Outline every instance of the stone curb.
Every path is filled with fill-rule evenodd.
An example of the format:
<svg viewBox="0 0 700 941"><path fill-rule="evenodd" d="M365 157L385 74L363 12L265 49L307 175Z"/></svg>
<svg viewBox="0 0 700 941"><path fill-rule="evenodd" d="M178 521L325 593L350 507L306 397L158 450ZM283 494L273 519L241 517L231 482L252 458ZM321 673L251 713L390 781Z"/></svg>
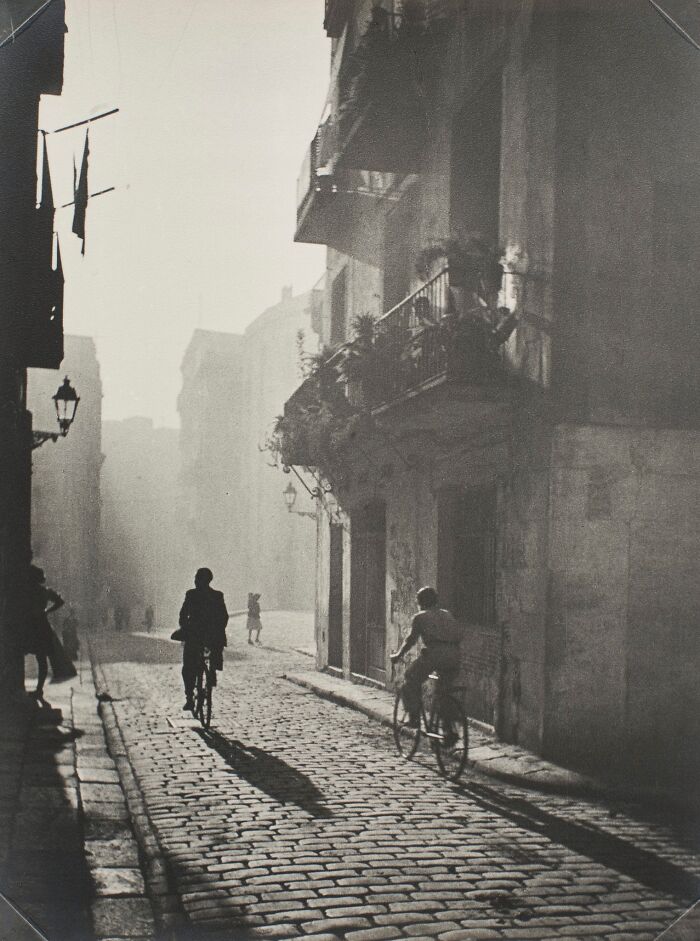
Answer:
<svg viewBox="0 0 700 941"><path fill-rule="evenodd" d="M174 887L174 883L159 842L148 815L142 792L129 760L128 752L113 703L105 698L99 705L98 712L101 717L110 754L114 761L125 797L125 801L140 853L147 894L153 912L158 938L163 939L173 938L176 931L189 923ZM90 647L90 660L95 688L98 696L109 696L107 682L99 663Z"/></svg>
<svg viewBox="0 0 700 941"><path fill-rule="evenodd" d="M488 777L547 793L607 800L611 802L620 801L646 802L665 806L674 811L698 813L698 808L662 791L609 784L563 769L539 759L547 768L546 772L505 770L497 766L496 759L483 761L469 759L468 766ZM362 713L389 728L393 727L393 718L370 702L365 702L315 683L306 676L297 674L282 674L282 678L313 693L326 700ZM469 721L476 731L484 731L483 723ZM519 757L513 756L510 761L517 762ZM549 779L543 779L542 773L549 775Z"/></svg>

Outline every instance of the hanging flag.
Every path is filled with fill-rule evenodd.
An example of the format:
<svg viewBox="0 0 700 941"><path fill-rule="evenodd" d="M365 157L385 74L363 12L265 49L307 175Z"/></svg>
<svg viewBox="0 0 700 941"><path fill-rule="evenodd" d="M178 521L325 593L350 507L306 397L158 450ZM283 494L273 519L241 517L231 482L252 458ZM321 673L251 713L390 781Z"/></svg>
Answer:
<svg viewBox="0 0 700 941"><path fill-rule="evenodd" d="M89 129L86 134L83 156L79 178L76 186L76 169L74 163L74 213L72 231L83 241L81 254L85 255L85 232L86 212L88 201L88 166L89 144Z"/></svg>

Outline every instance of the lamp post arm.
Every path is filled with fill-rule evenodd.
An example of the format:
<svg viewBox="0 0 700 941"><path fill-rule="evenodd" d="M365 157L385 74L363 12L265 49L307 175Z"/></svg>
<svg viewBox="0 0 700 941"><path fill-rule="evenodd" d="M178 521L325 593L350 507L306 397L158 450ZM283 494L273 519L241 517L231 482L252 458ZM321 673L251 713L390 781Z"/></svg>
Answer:
<svg viewBox="0 0 700 941"><path fill-rule="evenodd" d="M32 431L32 450L36 449L43 445L45 442L50 440L56 442L59 438L64 436L59 433L42 431Z"/></svg>

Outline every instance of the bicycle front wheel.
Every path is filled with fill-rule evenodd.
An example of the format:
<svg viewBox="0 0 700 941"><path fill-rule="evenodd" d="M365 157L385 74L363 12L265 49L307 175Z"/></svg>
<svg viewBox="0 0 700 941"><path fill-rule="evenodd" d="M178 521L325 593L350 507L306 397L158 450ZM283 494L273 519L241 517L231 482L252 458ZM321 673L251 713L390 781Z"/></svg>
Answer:
<svg viewBox="0 0 700 941"><path fill-rule="evenodd" d="M394 739L398 753L406 759L412 758L418 749L421 735L420 722L418 727L411 727L407 724L409 718L402 701L400 692L396 697L393 716L393 731Z"/></svg>
<svg viewBox="0 0 700 941"><path fill-rule="evenodd" d="M466 764L468 752L468 723L462 707L453 696L446 696L434 712L431 722L431 742L441 774L451 781L457 781L461 775Z"/></svg>

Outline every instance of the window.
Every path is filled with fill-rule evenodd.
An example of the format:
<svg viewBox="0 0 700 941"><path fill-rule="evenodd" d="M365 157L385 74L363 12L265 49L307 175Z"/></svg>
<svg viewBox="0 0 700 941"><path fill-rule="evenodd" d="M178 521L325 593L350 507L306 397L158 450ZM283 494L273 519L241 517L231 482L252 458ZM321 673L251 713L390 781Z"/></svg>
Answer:
<svg viewBox="0 0 700 941"><path fill-rule="evenodd" d="M463 491L455 490L445 491L440 495L438 513L438 591L442 604L451 610L455 617L467 623L488 626L495 625L495 586L496 582L495 549L496 487L484 487Z"/></svg>

